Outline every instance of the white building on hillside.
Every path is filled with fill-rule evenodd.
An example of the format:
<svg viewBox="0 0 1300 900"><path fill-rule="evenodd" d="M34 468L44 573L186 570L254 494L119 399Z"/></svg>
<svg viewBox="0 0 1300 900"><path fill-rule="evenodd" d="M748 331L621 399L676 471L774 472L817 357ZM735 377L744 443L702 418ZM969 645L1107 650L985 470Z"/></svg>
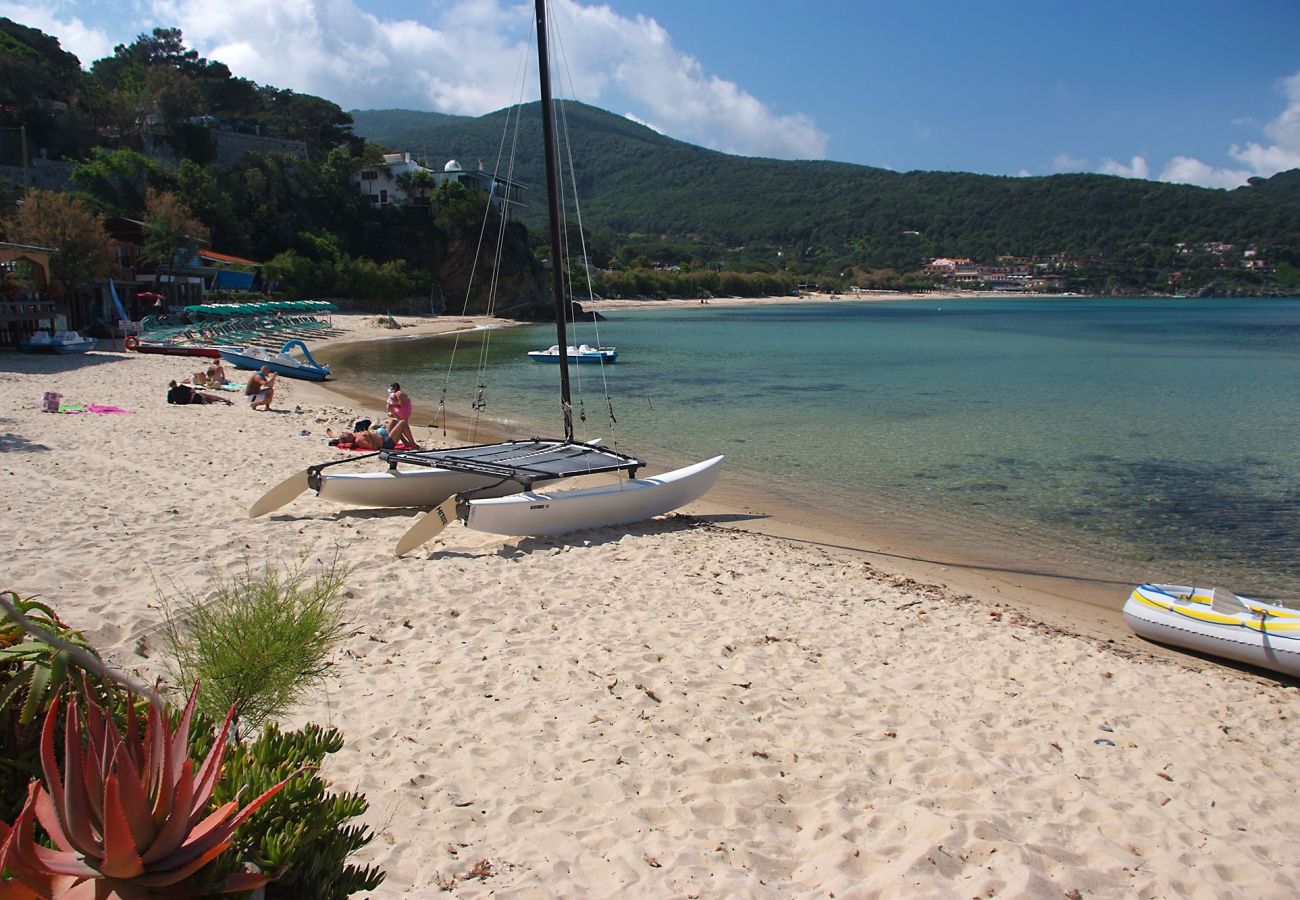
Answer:
<svg viewBox="0 0 1300 900"><path fill-rule="evenodd" d="M484 171L481 161L476 171L465 171L457 160L449 160L439 172L412 159L410 152L385 154L382 163L362 169L352 179L373 206L404 205L426 198L430 192L448 182L456 182L469 188L487 193L496 207L507 215L511 207L523 206L522 197L523 185Z"/></svg>

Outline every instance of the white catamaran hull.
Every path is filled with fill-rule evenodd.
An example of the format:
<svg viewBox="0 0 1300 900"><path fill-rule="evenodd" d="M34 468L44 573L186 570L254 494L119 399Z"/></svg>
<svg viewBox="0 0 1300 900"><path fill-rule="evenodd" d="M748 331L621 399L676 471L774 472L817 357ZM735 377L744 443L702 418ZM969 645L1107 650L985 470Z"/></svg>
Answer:
<svg viewBox="0 0 1300 900"><path fill-rule="evenodd" d="M552 535L605 526L639 522L678 508L697 499L713 487L718 477L724 456L718 456L691 466L656 476L635 479L604 487L546 492L530 491L492 499L474 499L467 502L466 526L479 531L507 535Z"/></svg>
<svg viewBox="0 0 1300 900"><path fill-rule="evenodd" d="M356 473L321 473L317 496L322 500L346 505L379 508L433 507L459 493L475 491L477 496L498 497L519 492L523 487L518 481L509 480L497 486L501 479L496 476L432 468Z"/></svg>
<svg viewBox="0 0 1300 900"><path fill-rule="evenodd" d="M1149 640L1241 662L1295 676L1300 676L1300 611L1240 597L1240 611L1220 611L1214 608L1211 591L1184 586L1161 584L1144 584L1134 589L1123 609L1124 618L1135 633Z"/></svg>

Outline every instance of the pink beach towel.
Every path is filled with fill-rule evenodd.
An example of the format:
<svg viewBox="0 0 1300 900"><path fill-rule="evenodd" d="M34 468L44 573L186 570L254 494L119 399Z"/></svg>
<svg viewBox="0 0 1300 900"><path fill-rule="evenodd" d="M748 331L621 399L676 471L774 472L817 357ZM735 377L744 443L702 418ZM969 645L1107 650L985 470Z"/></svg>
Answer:
<svg viewBox="0 0 1300 900"><path fill-rule="evenodd" d="M99 413L100 414L130 414L129 410L119 407L93 404L85 405L78 404L62 403L59 407L58 412L64 414Z"/></svg>

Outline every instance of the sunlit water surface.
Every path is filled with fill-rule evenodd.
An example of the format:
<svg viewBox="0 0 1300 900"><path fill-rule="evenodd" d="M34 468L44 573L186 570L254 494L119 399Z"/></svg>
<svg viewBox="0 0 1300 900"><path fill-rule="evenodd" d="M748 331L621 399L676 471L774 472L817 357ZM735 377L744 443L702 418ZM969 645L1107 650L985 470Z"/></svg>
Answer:
<svg viewBox="0 0 1300 900"><path fill-rule="evenodd" d="M617 345L621 355L614 366L572 368L573 390L586 437L609 435L605 385L612 400L618 446L652 461L654 471L725 452L728 477L770 488L810 511L934 525L981 534L990 545L1089 560L1119 578L1220 584L1259 596L1300 597L1300 301L1255 299L1075 299L1071 298L832 303L610 311L596 333L590 323L576 325L570 339ZM448 408L465 413L476 393L486 339L485 414L524 435L560 435L557 368L528 361L524 352L554 344L552 325L480 331L453 339L398 340L339 349L330 359L343 379L379 390L398 379L426 412L434 410L445 388Z"/></svg>

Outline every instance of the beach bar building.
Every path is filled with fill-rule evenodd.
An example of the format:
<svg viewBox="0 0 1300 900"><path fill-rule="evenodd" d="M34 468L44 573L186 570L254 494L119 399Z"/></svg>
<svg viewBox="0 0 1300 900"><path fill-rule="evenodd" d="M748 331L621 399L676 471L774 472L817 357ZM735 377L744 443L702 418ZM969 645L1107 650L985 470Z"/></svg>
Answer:
<svg viewBox="0 0 1300 900"><path fill-rule="evenodd" d="M39 330L55 328L67 321L67 310L48 294L50 258L56 251L50 248L0 242L0 346L12 347Z"/></svg>
<svg viewBox="0 0 1300 900"><path fill-rule="evenodd" d="M115 265L117 289L131 319L136 320L149 313L156 297L165 297L168 303L179 306L203 302L204 276L198 250L182 254L171 267L163 269L144 258L145 222L115 215L106 219L106 227L115 248ZM104 321L113 322L117 317L106 287L101 293L101 313ZM136 301L136 294L144 294L148 300ZM203 245L207 241L195 241Z"/></svg>

